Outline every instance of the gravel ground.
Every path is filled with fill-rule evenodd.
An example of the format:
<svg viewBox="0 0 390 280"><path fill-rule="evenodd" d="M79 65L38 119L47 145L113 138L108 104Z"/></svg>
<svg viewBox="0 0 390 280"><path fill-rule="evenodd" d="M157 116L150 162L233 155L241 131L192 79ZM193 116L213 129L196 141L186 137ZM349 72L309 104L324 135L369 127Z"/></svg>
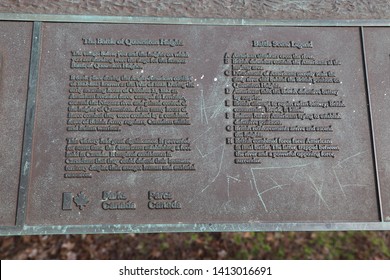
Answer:
<svg viewBox="0 0 390 280"><path fill-rule="evenodd" d="M390 7L387 0L294 0L287 1L279 0L183 0L65 0L56 1L47 0L2 0L0 3L0 12L27 13L75 14L116 15L153 16L192 17L239 18L274 19L379 19L390 18Z"/></svg>

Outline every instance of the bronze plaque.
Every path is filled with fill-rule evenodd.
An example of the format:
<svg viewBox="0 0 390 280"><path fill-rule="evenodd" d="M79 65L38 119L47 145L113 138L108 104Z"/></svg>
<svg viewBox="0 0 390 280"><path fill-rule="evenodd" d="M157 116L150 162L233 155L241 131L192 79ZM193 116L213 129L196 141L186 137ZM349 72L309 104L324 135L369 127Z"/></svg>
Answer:
<svg viewBox="0 0 390 280"><path fill-rule="evenodd" d="M74 23L66 22L2 23L1 30L9 39L1 42L0 115L5 133L1 135L1 191L1 234L96 233L111 232L303 230L390 229L390 194L386 145L390 128L386 125L389 81L388 29L351 26L327 27L325 23L314 26L297 26L293 22L285 26L241 25L234 20L228 25L198 20L196 24L177 24L166 18L166 24L124 23ZM11 55L10 50L17 50L18 55Z"/></svg>
<svg viewBox="0 0 390 280"><path fill-rule="evenodd" d="M226 26L93 24L42 23L42 41L31 173L26 224L30 226L50 225L243 223L260 222L286 223L321 222L374 222L379 220L374 171L359 28Z"/></svg>
<svg viewBox="0 0 390 280"><path fill-rule="evenodd" d="M32 23L8 22L0 22L0 32L1 36L0 45L0 122L1 126L0 141L0 226L10 226L15 225L16 219L18 192L21 160L24 123L27 94L30 54L32 30Z"/></svg>
<svg viewBox="0 0 390 280"><path fill-rule="evenodd" d="M372 107L373 125L375 136L376 152L378 167L380 190L384 221L390 221L390 158L390 147L389 143L390 135L390 126L388 121L390 117L390 80L389 76L390 70L390 30L387 28L364 28L364 32L368 73L368 78Z"/></svg>

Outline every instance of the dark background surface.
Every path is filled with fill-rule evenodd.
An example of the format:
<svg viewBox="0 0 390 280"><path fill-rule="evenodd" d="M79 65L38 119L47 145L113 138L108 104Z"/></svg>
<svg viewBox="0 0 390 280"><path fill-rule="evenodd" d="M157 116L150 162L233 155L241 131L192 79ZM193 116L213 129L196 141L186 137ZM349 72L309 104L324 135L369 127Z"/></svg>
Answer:
<svg viewBox="0 0 390 280"><path fill-rule="evenodd" d="M29 236L19 237L0 237L0 259L161 259L299 259L390 259L390 232L311 232L301 233L287 232L285 233L194 233L172 234L168 233L154 234L88 235ZM152 16L227 18L284 19L390 19L390 8L387 0L378 0L340 1L336 0L294 1L266 0L216 0L212 1L144 0L138 1L116 0L112 1L96 0L76 0L56 1L44 0L22 1L4 0L0 2L0 13L37 13L107 15Z"/></svg>

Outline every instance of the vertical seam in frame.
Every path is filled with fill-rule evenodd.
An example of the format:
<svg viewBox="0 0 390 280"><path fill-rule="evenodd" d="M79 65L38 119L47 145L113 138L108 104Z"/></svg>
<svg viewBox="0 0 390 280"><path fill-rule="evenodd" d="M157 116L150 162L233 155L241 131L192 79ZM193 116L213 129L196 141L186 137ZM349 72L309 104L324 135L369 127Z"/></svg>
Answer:
<svg viewBox="0 0 390 280"><path fill-rule="evenodd" d="M32 153L32 147L34 123L35 118L36 100L37 86L40 54L41 50L41 22L34 22L33 25L30 60L29 70L28 87L25 120L24 129L23 144L19 186L17 206L16 222L16 226L23 227L26 220L27 200L28 188L30 177Z"/></svg>
<svg viewBox="0 0 390 280"><path fill-rule="evenodd" d="M364 69L365 87L366 87L367 103L369 122L370 129L371 133L371 138L373 154L373 158L375 171L375 175L376 187L379 215L380 221L384 223L383 209L382 207L380 181L379 178L378 167L375 138L375 134L373 121L371 101L371 95L368 76L368 69L366 53L365 47L364 28L363 26L360 27L361 43Z"/></svg>

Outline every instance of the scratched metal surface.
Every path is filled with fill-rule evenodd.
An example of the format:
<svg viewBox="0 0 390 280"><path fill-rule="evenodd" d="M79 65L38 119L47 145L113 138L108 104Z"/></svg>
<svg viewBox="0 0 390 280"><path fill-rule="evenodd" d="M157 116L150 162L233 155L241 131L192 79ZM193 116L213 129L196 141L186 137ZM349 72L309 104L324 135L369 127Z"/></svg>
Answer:
<svg viewBox="0 0 390 280"><path fill-rule="evenodd" d="M386 28L365 28L365 43L367 51L367 59L368 73L371 101L372 99L374 129L378 163L379 180L383 205L383 213L385 221L390 221L390 178L389 174L390 170L390 164L389 160L390 156L389 142L390 134L389 116L390 96L390 83L389 74L390 70L389 55L390 31Z"/></svg>
<svg viewBox="0 0 390 280"><path fill-rule="evenodd" d="M42 34L42 57L39 76L44 78L38 84L37 106L32 165L32 172L26 225L138 224L173 224L274 222L374 222L379 220L367 109L361 53L359 28L351 27L341 28L251 27L138 25L132 28L132 38L142 38L146 32L151 39L158 39L162 35L182 40L186 45L177 49L189 52L191 57L187 65L157 66L145 65L143 75L192 75L196 86L184 94L188 100L191 126L173 127L124 127L120 135L113 133L66 132L64 128L67 114L67 79L72 73L85 74L106 74L105 70L73 70L69 68L70 50L98 50L102 48L83 46L81 38L109 36L114 33L121 37L125 36L128 25L65 24L43 23ZM310 54L320 58L339 59L343 61L341 66L331 68L341 80L339 98L345 102L346 108L340 109L343 119L335 121L317 121L315 125L333 125L335 132L330 136L323 133L306 133L305 137L331 137L341 150L335 158L263 158L261 164L236 165L233 146L224 144L228 135L225 127L232 122L223 115L230 110L224 106L225 95L224 90L232 80L223 73L230 67L222 63L225 52L254 52L251 43L257 31L270 40L281 40L286 37L315 42L313 50L302 50L296 52ZM196 171L169 172L108 172L94 173L91 179L64 179L64 151L67 137L89 138L110 137L152 138L157 137L167 138L167 134L191 139L191 152L186 156L195 163ZM102 195L103 191L121 191L137 205L137 210L108 211L102 209ZM183 208L175 210L148 210L148 191L170 192ZM82 191L87 195L89 200L88 206L81 210L74 207L70 212L61 209L63 191L76 194ZM289 133L282 136L277 133L268 133L266 137L304 137L298 133ZM105 50L126 50L127 47L112 47L104 46ZM124 70L110 70L110 75L122 75ZM288 54L292 50L275 50L275 52ZM315 101L320 97L307 97L303 99ZM316 66L309 69L320 71L322 67ZM230 40L233 31L238 40ZM263 97L275 101L281 97ZM335 86L321 85L325 89ZM214 41L206 43L211 36ZM281 70L274 66L270 70ZM131 71L134 76L141 73ZM328 97L319 98L325 102ZM352 74L348 69L356 69Z"/></svg>
<svg viewBox="0 0 390 280"><path fill-rule="evenodd" d="M387 0L365 0L349 1L321 0L295 0L291 1L273 0L201 0L197 1L187 0L92 0L85 1L81 0L63 0L59 1L41 0L2 0L0 3L0 12L7 13L76 14L92 15L143 16L199 17L200 18L241 18L276 19L381 19L390 18L390 8Z"/></svg>
<svg viewBox="0 0 390 280"><path fill-rule="evenodd" d="M23 137L23 133L28 81L28 63L30 55L30 51L32 28L32 23L8 22L9 23L0 22L0 33L2 37L0 44L0 121L1 125L0 142L0 215L0 224L8 226L15 225L19 180Z"/></svg>

